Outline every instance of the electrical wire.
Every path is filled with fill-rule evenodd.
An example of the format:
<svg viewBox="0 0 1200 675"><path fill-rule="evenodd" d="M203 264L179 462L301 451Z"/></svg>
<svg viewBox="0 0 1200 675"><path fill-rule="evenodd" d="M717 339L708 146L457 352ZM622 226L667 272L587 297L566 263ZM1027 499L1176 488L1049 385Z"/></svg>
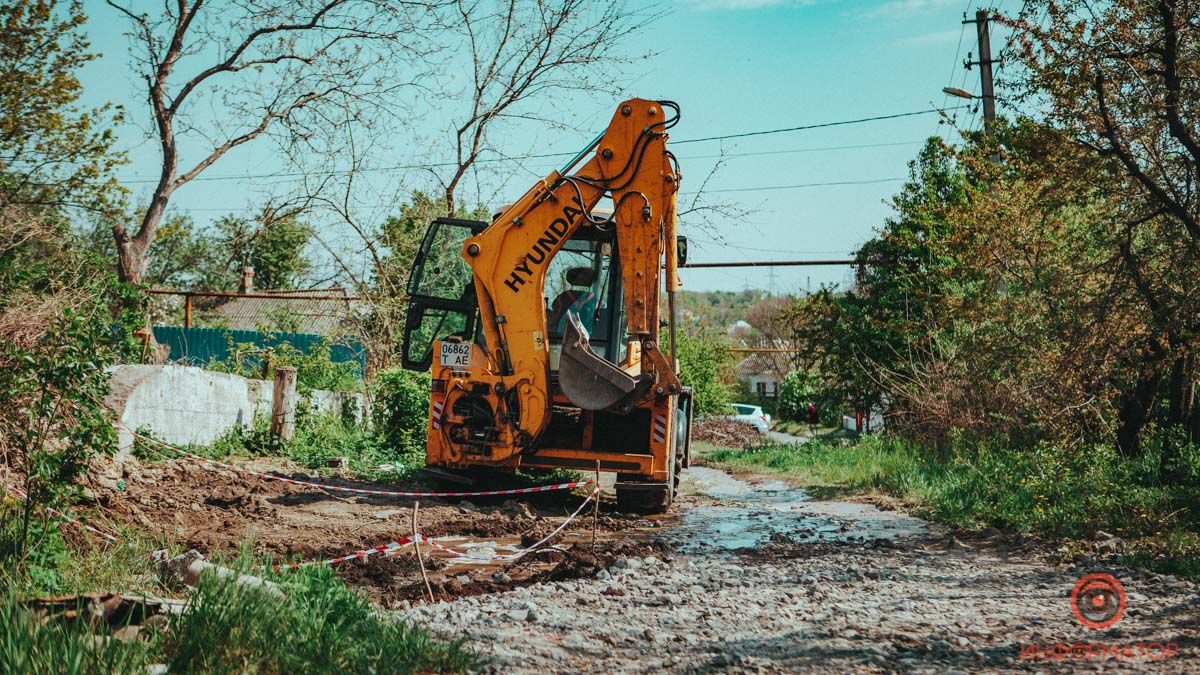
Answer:
<svg viewBox="0 0 1200 675"><path fill-rule="evenodd" d="M821 182L768 186L758 186L737 188L707 189L703 191L705 194L718 193L764 191L859 185L864 185L906 181L909 177L889 177L872 179ZM177 210L195 212L246 212L260 210L255 207L233 208L201 207L171 207ZM393 202L370 205L362 205L358 208L389 208L395 206ZM679 196L692 196L699 193L691 192L680 192ZM568 181L576 177L563 177ZM636 194L632 192L626 194Z"/></svg>
<svg viewBox="0 0 1200 675"><path fill-rule="evenodd" d="M918 111L799 126L672 141L672 146L687 144L775 134L848 125L860 124L956 110L969 106L962 105L943 109L932 108ZM458 166L453 161L425 163L405 164L355 170L333 170L310 172L281 172L261 174L230 174L210 176L199 175L192 182L232 180L295 178L322 175L340 175L353 173L382 172L450 167ZM530 159L548 159L574 156L575 152L528 154L501 158L479 159L477 163L509 162ZM131 176L117 180L126 184L152 184L158 182L158 178ZM840 146L829 149L842 149Z"/></svg>
<svg viewBox="0 0 1200 675"><path fill-rule="evenodd" d="M946 87L949 88L953 86L954 75L959 65L959 58L965 34L967 24L963 21L961 24L960 33L956 47L955 54L949 74ZM945 109L949 101L949 93L944 93L942 104L942 108ZM964 18L970 9L973 0L968 0L967 4L963 12ZM938 125L943 121L939 118ZM937 131L936 125L933 133Z"/></svg>
<svg viewBox="0 0 1200 675"><path fill-rule="evenodd" d="M707 193L716 193L762 191L766 191L834 186L865 185L908 180L907 176L886 178L855 180L820 182L772 186L762 186L739 188L710 189L703 191ZM684 194L697 194L695 193L680 193Z"/></svg>
<svg viewBox="0 0 1200 675"><path fill-rule="evenodd" d="M895 119L941 112L937 107L924 110L839 121L760 131L731 134L693 139L674 141L673 145L731 139L815 129ZM955 106L952 110L967 106Z"/></svg>

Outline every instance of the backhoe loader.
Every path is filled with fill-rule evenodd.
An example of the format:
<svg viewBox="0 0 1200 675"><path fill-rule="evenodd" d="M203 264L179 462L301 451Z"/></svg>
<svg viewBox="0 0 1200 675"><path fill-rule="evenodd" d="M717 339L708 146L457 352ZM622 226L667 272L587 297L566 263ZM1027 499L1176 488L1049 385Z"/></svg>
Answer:
<svg viewBox="0 0 1200 675"><path fill-rule="evenodd" d="M674 102L633 99L619 105L606 130L558 171L552 172L487 222L442 217L432 222L415 259L407 287L409 301L402 346L403 366L432 373L426 465L442 478L470 478L471 474L533 468L615 472L618 507L624 511L663 512L673 500L681 470L690 463L691 390L679 381L676 354L675 301L679 265L686 261L686 241L677 235L675 205L680 183L679 164L666 147L667 131L679 120L679 108ZM667 293L668 350L660 342L660 291Z"/></svg>

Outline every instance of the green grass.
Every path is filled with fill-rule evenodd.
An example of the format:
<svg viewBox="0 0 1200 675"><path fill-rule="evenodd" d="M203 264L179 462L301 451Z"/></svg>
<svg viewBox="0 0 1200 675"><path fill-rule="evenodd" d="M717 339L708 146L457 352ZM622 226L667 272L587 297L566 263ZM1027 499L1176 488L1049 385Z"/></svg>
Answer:
<svg viewBox="0 0 1200 675"><path fill-rule="evenodd" d="M368 673L462 672L480 667L479 658L460 643L434 641L423 629L399 622L378 612L366 599L346 586L325 567L264 574L279 583L283 598L257 589L238 587L233 581L206 576L192 593L184 614L171 618L165 630L146 641L125 642L109 639L109 628L51 621L45 624L24 608L11 588L0 600L0 673L122 673L143 671L148 663L165 663L173 673ZM245 570L263 574L261 570L242 565Z"/></svg>
<svg viewBox="0 0 1200 675"><path fill-rule="evenodd" d="M144 671L147 664L151 663L151 645L140 642L127 643L108 639L108 629L91 629L83 621L72 624L54 622L45 624L20 604L11 590L0 598L0 673L61 673L65 674L104 673L130 673Z"/></svg>
<svg viewBox="0 0 1200 675"><path fill-rule="evenodd" d="M157 580L158 567L152 556L153 551L166 548L172 555L181 552L179 545L165 539L151 536L130 526L116 528L106 527L106 531L118 537L116 542L103 541L91 534L81 535L75 539L84 545L61 560L58 569L62 590L73 592L103 591L119 593L162 593ZM95 525L106 525L97 521Z"/></svg>
<svg viewBox="0 0 1200 675"><path fill-rule="evenodd" d="M274 576L281 583L285 596L282 600L265 592L241 588L230 582L208 578L192 593L188 611L173 621L163 639L162 654L173 672L240 673L356 672L367 673L462 672L479 666L478 658L459 643L444 643L433 640L425 631L380 614L369 602L336 579L327 567L314 567Z"/></svg>
<svg viewBox="0 0 1200 675"><path fill-rule="evenodd" d="M773 446L747 451L719 448L706 453L703 461L736 470L777 473L803 485L887 494L910 503L919 514L937 521L969 529L990 526L1064 540L1090 539L1100 529L1124 538L1129 563L1192 576L1200 575L1200 489L1195 452L1185 461L1186 469L1169 485L1160 481L1157 453L1151 452L1139 460L1120 459L1111 448L1093 447L1068 451L1045 445L1019 451L982 444L959 443L943 453L927 452L899 439L867 436L854 444L820 439L801 446Z"/></svg>

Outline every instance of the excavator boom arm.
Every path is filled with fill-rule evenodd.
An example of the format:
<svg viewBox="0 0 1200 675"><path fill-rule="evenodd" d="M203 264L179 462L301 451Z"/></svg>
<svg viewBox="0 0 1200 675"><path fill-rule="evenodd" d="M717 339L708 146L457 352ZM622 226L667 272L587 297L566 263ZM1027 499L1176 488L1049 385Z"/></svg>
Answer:
<svg viewBox="0 0 1200 675"><path fill-rule="evenodd" d="M494 447L515 453L532 443L546 427L551 406L548 328L543 296L549 262L580 227L614 226L620 259L628 333L639 347L640 361L625 364L643 384L638 393L664 395L678 393L681 387L673 368L662 355L658 343L658 295L665 252L669 289L675 289L674 202L679 182L678 170L665 146L667 129L678 117L678 107L669 102L634 99L620 105L604 134L592 146L596 153L573 173L570 166L541 180L502 213L484 231L465 241L461 253L472 269L487 347L487 367L502 405L496 413L503 431ZM590 214L604 196L611 196L614 206L612 221L599 223ZM599 381L616 378L614 373L600 373ZM621 371L616 365L589 365ZM504 452L492 455L492 460L504 460Z"/></svg>

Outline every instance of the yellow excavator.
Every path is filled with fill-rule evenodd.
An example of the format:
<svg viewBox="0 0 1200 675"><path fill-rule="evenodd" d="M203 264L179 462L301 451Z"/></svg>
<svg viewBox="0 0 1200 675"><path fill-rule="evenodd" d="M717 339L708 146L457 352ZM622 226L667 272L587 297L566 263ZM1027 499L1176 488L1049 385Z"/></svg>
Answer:
<svg viewBox="0 0 1200 675"><path fill-rule="evenodd" d="M568 469L615 472L618 507L624 511L663 512L672 504L681 470L690 464L691 390L679 381L676 353L675 292L679 284L678 266L686 262L686 240L678 236L675 205L680 183L679 163L667 147L667 131L679 120L679 106L673 102L633 99L619 105L606 130L564 166L533 185L521 198L501 210L490 223L442 217L432 222L415 259L407 287L409 302L401 351L405 368L432 372L426 465L437 476L469 482L482 473L523 469ZM668 350L661 344L660 293L666 288Z"/></svg>

